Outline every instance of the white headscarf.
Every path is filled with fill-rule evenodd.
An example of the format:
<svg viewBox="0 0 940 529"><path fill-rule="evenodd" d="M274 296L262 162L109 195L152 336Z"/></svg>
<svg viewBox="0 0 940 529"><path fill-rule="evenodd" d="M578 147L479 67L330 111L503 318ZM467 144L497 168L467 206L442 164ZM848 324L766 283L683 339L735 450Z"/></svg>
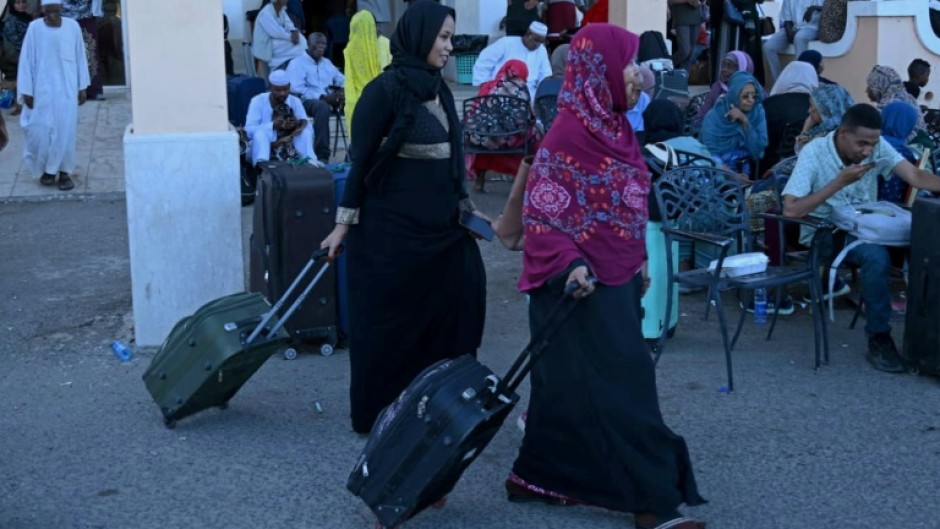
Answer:
<svg viewBox="0 0 940 529"><path fill-rule="evenodd" d="M790 63L784 68L779 77L774 84L770 93L771 96L786 93L803 93L810 94L819 85L818 75L814 67L808 63L799 61L795 61Z"/></svg>

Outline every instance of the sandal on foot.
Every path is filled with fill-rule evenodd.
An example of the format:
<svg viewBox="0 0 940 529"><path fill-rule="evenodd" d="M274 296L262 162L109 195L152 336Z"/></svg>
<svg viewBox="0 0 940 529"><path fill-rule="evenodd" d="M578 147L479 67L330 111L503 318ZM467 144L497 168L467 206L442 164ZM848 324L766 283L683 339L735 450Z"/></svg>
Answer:
<svg viewBox="0 0 940 529"><path fill-rule="evenodd" d="M706 523L689 517L677 517L670 520L664 521L654 515L638 515L634 517L635 529L705 529Z"/></svg>
<svg viewBox="0 0 940 529"><path fill-rule="evenodd" d="M52 174L44 173L40 178L40 184L46 186L52 186L56 184L57 176Z"/></svg>
<svg viewBox="0 0 940 529"><path fill-rule="evenodd" d="M58 189L65 191L71 190L75 187L75 183L69 175L64 173L60 173L58 184Z"/></svg>

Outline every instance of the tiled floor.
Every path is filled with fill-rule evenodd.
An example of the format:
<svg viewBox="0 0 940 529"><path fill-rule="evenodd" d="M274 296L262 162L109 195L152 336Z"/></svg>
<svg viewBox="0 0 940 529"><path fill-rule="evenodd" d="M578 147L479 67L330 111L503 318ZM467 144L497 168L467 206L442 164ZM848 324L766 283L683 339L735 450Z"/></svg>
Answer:
<svg viewBox="0 0 940 529"><path fill-rule="evenodd" d="M24 134L17 117L11 117L5 110L5 117L11 143L0 153L0 198L61 196L69 194L106 193L123 192L125 188L124 177L123 135L126 126L131 120L130 96L124 89L107 91L105 101L90 101L79 107L78 136L76 150L76 167L73 177L76 183L75 189L67 192L61 191L54 187L40 186L38 178L28 174L22 162Z"/></svg>

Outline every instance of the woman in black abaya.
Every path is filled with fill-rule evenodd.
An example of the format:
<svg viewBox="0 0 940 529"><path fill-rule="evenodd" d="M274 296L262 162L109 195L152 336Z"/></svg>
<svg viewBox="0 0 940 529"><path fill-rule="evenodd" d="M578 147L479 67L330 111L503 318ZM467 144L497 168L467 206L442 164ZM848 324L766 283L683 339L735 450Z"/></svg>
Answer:
<svg viewBox="0 0 940 529"><path fill-rule="evenodd" d="M345 237L350 281L350 314L351 412L353 429L360 433L369 433L378 414L426 367L440 360L477 352L482 335L485 313L485 272L477 243L458 222L460 211L476 211L464 188L465 177L459 120L452 95L440 74L452 51L455 11L428 0L420 0L409 7L398 24L392 42L392 66L365 87L353 121L352 166L334 231L320 244L334 253Z"/></svg>

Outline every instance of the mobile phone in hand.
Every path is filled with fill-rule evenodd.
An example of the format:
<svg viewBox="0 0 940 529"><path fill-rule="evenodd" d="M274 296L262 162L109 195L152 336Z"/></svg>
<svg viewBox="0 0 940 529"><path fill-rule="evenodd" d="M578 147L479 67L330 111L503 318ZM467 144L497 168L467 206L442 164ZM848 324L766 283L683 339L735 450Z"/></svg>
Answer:
<svg viewBox="0 0 940 529"><path fill-rule="evenodd" d="M492 241L495 234L491 226L487 221L468 211L462 211L459 220L460 225L479 237L488 241Z"/></svg>

